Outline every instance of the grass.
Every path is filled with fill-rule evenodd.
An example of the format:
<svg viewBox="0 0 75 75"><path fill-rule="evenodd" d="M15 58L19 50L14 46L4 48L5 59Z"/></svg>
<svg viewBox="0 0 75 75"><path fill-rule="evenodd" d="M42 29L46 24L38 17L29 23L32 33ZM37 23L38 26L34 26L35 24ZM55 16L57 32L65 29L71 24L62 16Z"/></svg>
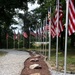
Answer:
<svg viewBox="0 0 75 75"><path fill-rule="evenodd" d="M67 71L74 72L75 74L75 50L68 50L67 53ZM64 52L60 52L59 50L58 55L58 69L59 71L63 71L64 69ZM57 51L53 50L51 52L51 60L48 62L51 64L52 68L56 70L55 66L56 62L56 52Z"/></svg>
<svg viewBox="0 0 75 75"><path fill-rule="evenodd" d="M2 51L0 51L0 57L6 55L7 53L8 52Z"/></svg>

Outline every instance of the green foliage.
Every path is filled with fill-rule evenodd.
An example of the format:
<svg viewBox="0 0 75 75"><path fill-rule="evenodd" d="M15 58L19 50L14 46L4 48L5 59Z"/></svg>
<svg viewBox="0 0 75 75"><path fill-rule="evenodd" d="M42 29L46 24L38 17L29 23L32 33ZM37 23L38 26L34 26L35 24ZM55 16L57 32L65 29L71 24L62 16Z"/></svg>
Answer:
<svg viewBox="0 0 75 75"><path fill-rule="evenodd" d="M0 48L3 47L5 47L6 44L3 42L7 42L5 41L6 39L6 35L7 33L10 34L9 31L13 31L10 29L11 24L16 24L14 23L18 24L17 23L13 18L13 14L14 16L16 14L15 10L16 8L21 9L27 11L28 10L27 3L28 2L32 2L33 4L35 0L15 0L17 1L13 0L0 0Z"/></svg>
<svg viewBox="0 0 75 75"><path fill-rule="evenodd" d="M53 17L55 12L56 2L56 0L38 0L38 4L40 4L40 7L35 9L34 11L33 9L34 14L39 16L37 17L42 20L43 22L43 20L46 16L48 14L48 10L51 6L51 16ZM66 1L65 0L61 0L61 2L63 9L64 16L63 21L65 24L65 19L66 9L65 11L66 7Z"/></svg>
<svg viewBox="0 0 75 75"><path fill-rule="evenodd" d="M33 11L35 15L36 14L39 14L41 20L43 20L46 16L48 14L48 10L51 6L52 8L52 12L54 10L55 6L55 0L38 0L38 2L40 5L41 6Z"/></svg>

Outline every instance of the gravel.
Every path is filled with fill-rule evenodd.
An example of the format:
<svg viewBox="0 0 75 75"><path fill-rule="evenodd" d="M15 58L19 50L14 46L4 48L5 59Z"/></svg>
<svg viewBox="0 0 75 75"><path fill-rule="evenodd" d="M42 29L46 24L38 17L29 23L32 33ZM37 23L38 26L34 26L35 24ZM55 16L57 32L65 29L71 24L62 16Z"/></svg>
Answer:
<svg viewBox="0 0 75 75"><path fill-rule="evenodd" d="M10 50L8 50L0 49L0 51L7 51L8 53L4 56L0 57L0 75L20 75L22 70L24 66L24 61L29 57L30 57L29 53L28 53L24 51Z"/></svg>

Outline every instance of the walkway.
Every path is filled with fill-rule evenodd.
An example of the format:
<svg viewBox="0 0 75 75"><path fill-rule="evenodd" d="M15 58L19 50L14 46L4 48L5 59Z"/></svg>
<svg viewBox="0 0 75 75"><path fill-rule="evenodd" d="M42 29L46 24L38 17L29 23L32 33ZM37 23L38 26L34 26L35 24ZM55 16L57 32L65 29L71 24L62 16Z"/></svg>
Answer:
<svg viewBox="0 0 75 75"><path fill-rule="evenodd" d="M30 56L27 52L23 51L10 50L6 50L2 49L0 51L7 51L8 53L4 56L0 57L0 75L20 75L22 70L24 66L24 61Z"/></svg>

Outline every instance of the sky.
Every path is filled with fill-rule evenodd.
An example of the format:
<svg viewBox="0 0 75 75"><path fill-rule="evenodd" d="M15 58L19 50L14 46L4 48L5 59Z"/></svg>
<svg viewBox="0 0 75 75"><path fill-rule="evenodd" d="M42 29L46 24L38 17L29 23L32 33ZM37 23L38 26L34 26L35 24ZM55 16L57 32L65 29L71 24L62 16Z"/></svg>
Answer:
<svg viewBox="0 0 75 75"><path fill-rule="evenodd" d="M39 7L40 5L37 4L37 0L34 4L28 3L28 6L29 10L27 11L31 12L31 10L35 10L34 9ZM15 31L17 34L19 30L20 34L21 32L21 27L23 26L13 25L12 26L13 27L17 27L17 29ZM20 13L25 13L22 11L22 10L18 12ZM18 21L18 19L16 18L14 19ZM22 25L23 25L23 24L22 23Z"/></svg>
<svg viewBox="0 0 75 75"><path fill-rule="evenodd" d="M40 5L37 4L37 0L35 3L35 4L28 3L28 6L29 10L28 11L34 10L34 9L39 7Z"/></svg>

